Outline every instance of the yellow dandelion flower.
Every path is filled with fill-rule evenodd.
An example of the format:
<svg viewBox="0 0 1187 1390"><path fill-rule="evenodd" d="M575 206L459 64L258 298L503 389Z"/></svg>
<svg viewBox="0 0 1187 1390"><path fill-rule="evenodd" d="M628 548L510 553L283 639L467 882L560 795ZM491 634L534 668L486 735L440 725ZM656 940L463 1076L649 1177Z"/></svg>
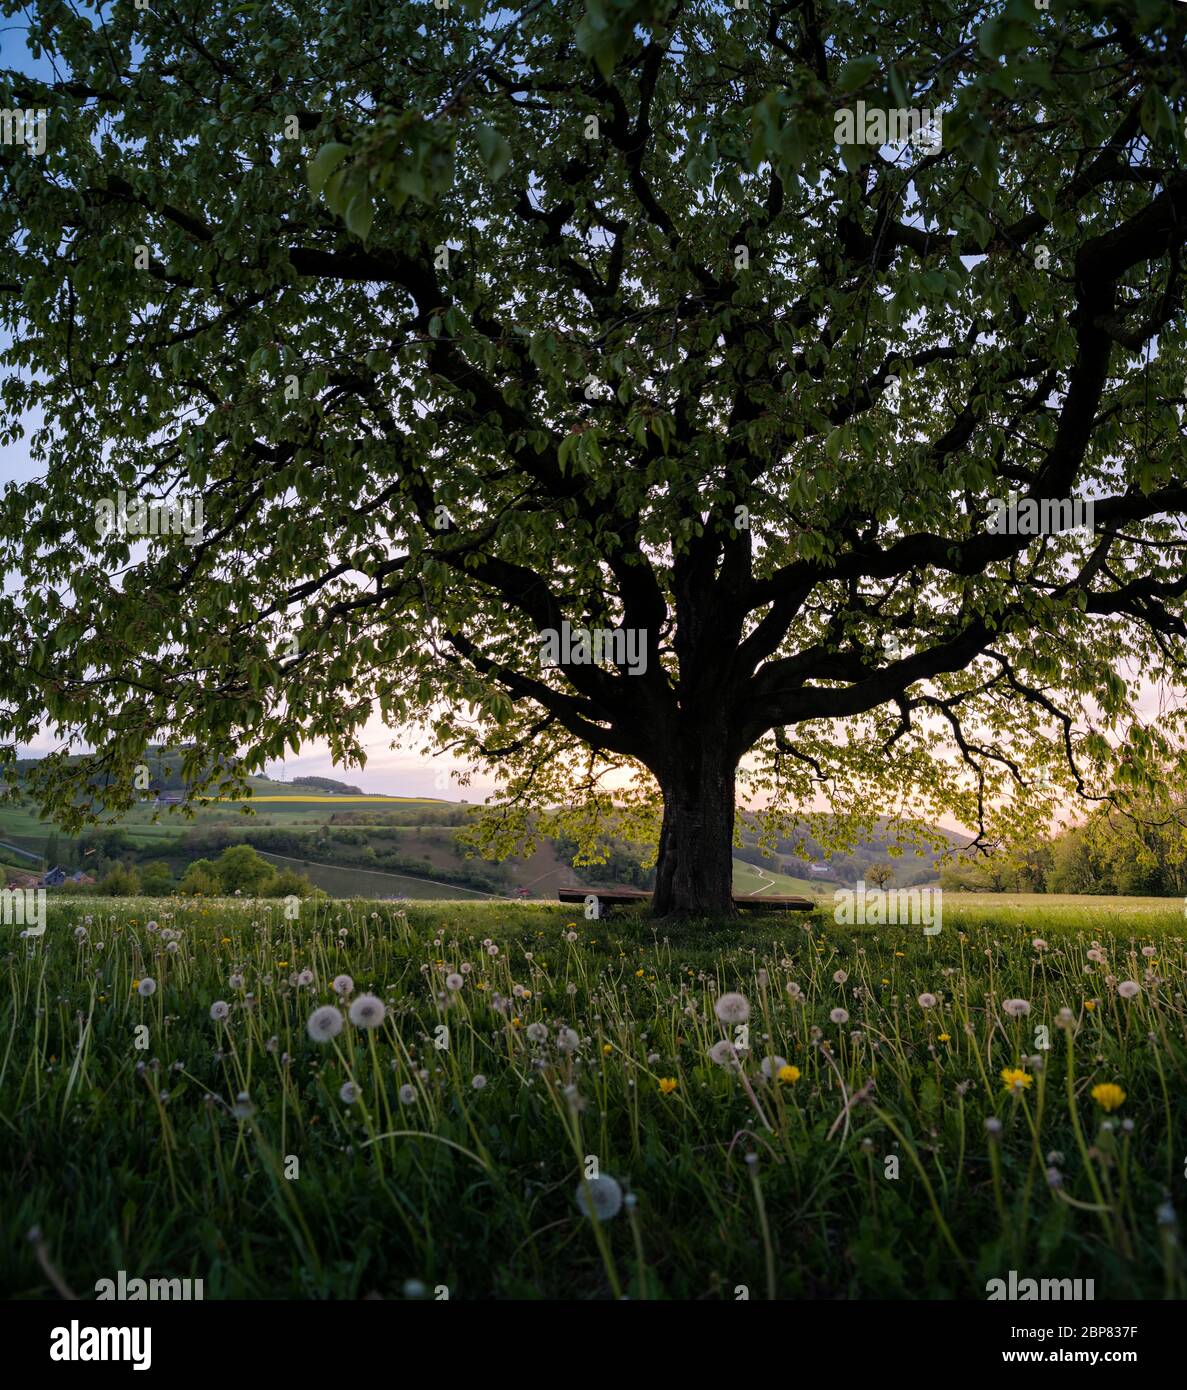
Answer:
<svg viewBox="0 0 1187 1390"><path fill-rule="evenodd" d="M905 953L897 951L894 953L897 958L905 958Z"/></svg>
<svg viewBox="0 0 1187 1390"><path fill-rule="evenodd" d="M1007 1068L1002 1070L1001 1077L1007 1088L1012 1091L1029 1089L1033 1082L1033 1077L1025 1071L1019 1068Z"/></svg>
<svg viewBox="0 0 1187 1390"><path fill-rule="evenodd" d="M938 1036L938 1041L942 1043L946 1043L951 1040L950 1035L946 1033L943 1033Z"/></svg>
<svg viewBox="0 0 1187 1390"><path fill-rule="evenodd" d="M635 972L636 978L642 978L644 975L644 969L640 969Z"/></svg>
<svg viewBox="0 0 1187 1390"><path fill-rule="evenodd" d="M231 944L231 938L227 937L222 937L220 944Z"/></svg>
<svg viewBox="0 0 1187 1390"><path fill-rule="evenodd" d="M525 1000L532 998L532 991L525 989L522 996Z"/></svg>
<svg viewBox="0 0 1187 1390"><path fill-rule="evenodd" d="M798 1081L801 1075L800 1069L793 1065L784 1065L777 1071L777 1077L780 1082L787 1084L793 1084Z"/></svg>
<svg viewBox="0 0 1187 1390"><path fill-rule="evenodd" d="M658 1083L661 1094L665 1095L669 1095L677 1089L678 1083L677 1079L673 1078L661 1078Z"/></svg>
<svg viewBox="0 0 1187 1390"><path fill-rule="evenodd" d="M1094 1010L1096 1006L1095 1000L1086 1000L1084 1008L1090 1012Z"/></svg>
<svg viewBox="0 0 1187 1390"><path fill-rule="evenodd" d="M134 979L131 986L132 992L136 992L139 986L140 980Z"/></svg>
<svg viewBox="0 0 1187 1390"><path fill-rule="evenodd" d="M513 1028L518 1029L522 1027L522 1020L518 1017L514 1017L511 1021Z"/></svg>
<svg viewBox="0 0 1187 1390"><path fill-rule="evenodd" d="M1126 1093L1121 1086L1114 1083L1102 1083L1093 1087L1090 1093L1092 1098L1105 1112L1110 1112L1118 1108L1126 1100Z"/></svg>
<svg viewBox="0 0 1187 1390"><path fill-rule="evenodd" d="M880 982L884 985L888 985L891 983L889 979L883 977Z"/></svg>
<svg viewBox="0 0 1187 1390"><path fill-rule="evenodd" d="M613 1046L608 1043L603 1045L603 1053L608 1056L612 1054L613 1050Z"/></svg>

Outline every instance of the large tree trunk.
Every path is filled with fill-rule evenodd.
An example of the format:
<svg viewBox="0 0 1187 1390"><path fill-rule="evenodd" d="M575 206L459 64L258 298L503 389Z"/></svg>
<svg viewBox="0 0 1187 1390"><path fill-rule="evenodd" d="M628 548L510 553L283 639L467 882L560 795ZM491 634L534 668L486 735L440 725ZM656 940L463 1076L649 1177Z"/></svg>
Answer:
<svg viewBox="0 0 1187 1390"><path fill-rule="evenodd" d="M652 910L659 916L728 916L734 913L732 885L736 763L715 749L690 750L685 760L660 781L664 796L664 810Z"/></svg>

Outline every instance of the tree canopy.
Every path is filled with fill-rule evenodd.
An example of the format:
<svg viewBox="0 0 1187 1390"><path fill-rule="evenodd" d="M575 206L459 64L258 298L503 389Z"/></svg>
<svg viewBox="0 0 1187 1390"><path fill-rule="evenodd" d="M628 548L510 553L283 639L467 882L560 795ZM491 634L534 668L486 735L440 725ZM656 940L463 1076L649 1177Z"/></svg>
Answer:
<svg viewBox="0 0 1187 1390"><path fill-rule="evenodd" d="M430 745L500 774L499 845L530 829L532 808L562 806L583 837L605 819L616 769L640 835L662 809L656 906L688 910L726 906L737 771L767 808L958 819L989 844L1060 795L1124 797L1179 757L1176 719L1140 717L1138 678L1179 689L1187 657L1182 256L1186 233L1184 6L1170 0L828 3L823 0L557 0L514 7L418 3L98 5L3 1L53 78L0 70L0 106L47 112L46 150L0 146L0 316L13 335L0 397L0 440L26 439L41 476L6 491L0 511L0 735L11 752L43 726L129 785L146 743L168 741L240 775L315 737L349 764L373 708L395 726L421 720ZM1091 520L1077 531L999 525L1012 493L1023 506L1092 500ZM78 766L47 762L36 792L67 816L80 815ZM582 661L581 633L608 634L603 663Z"/></svg>

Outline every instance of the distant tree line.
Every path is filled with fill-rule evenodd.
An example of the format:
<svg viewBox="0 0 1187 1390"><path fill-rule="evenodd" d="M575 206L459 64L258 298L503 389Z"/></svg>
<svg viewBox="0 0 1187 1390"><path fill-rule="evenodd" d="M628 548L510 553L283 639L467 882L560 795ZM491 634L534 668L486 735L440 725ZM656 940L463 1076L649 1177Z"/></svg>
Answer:
<svg viewBox="0 0 1187 1390"><path fill-rule="evenodd" d="M1187 896L1187 805L1149 800L1134 806L1128 815L1110 807L1098 810L1084 823L1028 845L1006 849L975 863L951 865L941 873L941 886L950 891L1027 892L1041 893L1158 896Z"/></svg>

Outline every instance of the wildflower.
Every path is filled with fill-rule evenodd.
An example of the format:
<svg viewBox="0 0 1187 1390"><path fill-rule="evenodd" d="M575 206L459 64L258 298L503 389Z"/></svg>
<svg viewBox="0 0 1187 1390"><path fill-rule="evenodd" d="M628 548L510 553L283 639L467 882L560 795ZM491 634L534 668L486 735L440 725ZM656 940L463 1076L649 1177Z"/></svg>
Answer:
<svg viewBox="0 0 1187 1390"><path fill-rule="evenodd" d="M326 1005L314 1010L307 1022L307 1031L312 1041L324 1043L335 1037L341 1032L344 1022L342 1012L333 1005Z"/></svg>
<svg viewBox="0 0 1187 1390"><path fill-rule="evenodd" d="M155 992L157 987L155 980L150 977L146 977L139 982L137 987L138 993L142 998L147 998L152 996Z"/></svg>
<svg viewBox="0 0 1187 1390"><path fill-rule="evenodd" d="M1030 1003L1022 999L1009 999L1002 1002L1002 1010L1009 1016L1016 1019L1024 1018L1030 1013L1031 1009Z"/></svg>
<svg viewBox="0 0 1187 1390"><path fill-rule="evenodd" d="M585 1179L579 1184L576 1194L576 1202L583 1215L601 1222L609 1221L621 1210L623 1196L621 1187L617 1180L607 1174Z"/></svg>
<svg viewBox="0 0 1187 1390"><path fill-rule="evenodd" d="M1135 981L1127 980L1120 983L1117 987L1117 991L1120 997L1128 1000L1136 997L1140 992L1140 987Z"/></svg>
<svg viewBox="0 0 1187 1390"><path fill-rule="evenodd" d="M794 1084L800 1079L801 1073L800 1069L794 1065L786 1064L779 1069L777 1076L778 1081L785 1084Z"/></svg>
<svg viewBox="0 0 1187 1390"><path fill-rule="evenodd" d="M763 1076L769 1079L787 1065L786 1059L779 1056L768 1056L762 1060L760 1067Z"/></svg>
<svg viewBox="0 0 1187 1390"><path fill-rule="evenodd" d="M1085 1009L1090 1012L1095 1010L1096 1006L1096 1000L1087 1000L1084 1005Z"/></svg>
<svg viewBox="0 0 1187 1390"><path fill-rule="evenodd" d="M838 969L833 975L833 981L838 984L843 984L848 980L848 975L846 971L842 969Z"/></svg>
<svg viewBox="0 0 1187 1390"><path fill-rule="evenodd" d="M608 1056L612 1054L613 1050L613 1044L607 1043L603 1045L602 1050L604 1055Z"/></svg>
<svg viewBox="0 0 1187 1390"><path fill-rule="evenodd" d="M376 996L371 994L363 994L353 1001L349 1009L349 1020L358 1028L373 1029L382 1025L386 1012L385 1004Z"/></svg>
<svg viewBox="0 0 1187 1390"><path fill-rule="evenodd" d="M576 1050L580 1041L579 1036L574 1029L561 1026L558 1030L556 1043L558 1050L564 1053L570 1053Z"/></svg>
<svg viewBox="0 0 1187 1390"><path fill-rule="evenodd" d="M534 1043L540 1044L546 1042L548 1035L548 1029L543 1023L535 1022L527 1026L526 1033L527 1038Z"/></svg>
<svg viewBox="0 0 1187 1390"><path fill-rule="evenodd" d="M461 974L455 972L447 975L445 982L447 989L453 991L457 991L461 989L465 983L464 978Z"/></svg>
<svg viewBox="0 0 1187 1390"><path fill-rule="evenodd" d="M175 954L179 952L180 948L176 941L169 941L166 946L166 951L172 954Z"/></svg>
<svg viewBox="0 0 1187 1390"><path fill-rule="evenodd" d="M247 1091L238 1093L235 1104L232 1108L232 1114L235 1118L242 1119L250 1118L255 1111Z"/></svg>
<svg viewBox="0 0 1187 1390"><path fill-rule="evenodd" d="M1002 1070L1001 1077L1007 1088L1012 1091L1020 1091L1028 1089L1033 1084L1033 1077L1020 1068L1007 1068Z"/></svg>
<svg viewBox="0 0 1187 1390"><path fill-rule="evenodd" d="M830 1021L841 1026L849 1020L849 1013L843 1008L834 1008L829 1015Z"/></svg>
<svg viewBox="0 0 1187 1390"><path fill-rule="evenodd" d="M934 1008L938 1002L937 997L933 994L926 992L918 995L918 1002L921 1008L926 1009Z"/></svg>
<svg viewBox="0 0 1187 1390"><path fill-rule="evenodd" d="M988 1135L993 1136L999 1135L1002 1129L1002 1124L1000 1120L994 1116L990 1116L985 1118L984 1125L985 1129Z"/></svg>
<svg viewBox="0 0 1187 1390"><path fill-rule="evenodd" d="M1044 940L1036 937L1032 941L1032 946L1035 951L1042 952L1049 949L1048 943Z"/></svg>
<svg viewBox="0 0 1187 1390"><path fill-rule="evenodd" d="M310 986L314 981L314 975L311 969L302 969L297 976L297 982L298 986Z"/></svg>
<svg viewBox="0 0 1187 1390"><path fill-rule="evenodd" d="M1075 1020L1075 1016L1072 1010L1066 1007L1062 1007L1057 1013L1056 1018L1056 1022L1057 1026L1065 1028L1071 1026Z"/></svg>
<svg viewBox="0 0 1187 1390"><path fill-rule="evenodd" d="M229 987L237 990L242 988L244 984L244 977L242 973L237 972L230 975L228 981Z"/></svg>
<svg viewBox="0 0 1187 1390"><path fill-rule="evenodd" d="M359 1099L359 1088L354 1082L348 1081L341 1086L339 1093L340 1099L347 1104L353 1104Z"/></svg>
<svg viewBox="0 0 1187 1390"><path fill-rule="evenodd" d="M1126 1093L1121 1086L1114 1083L1102 1083L1093 1087L1090 1093L1091 1097L1105 1112L1111 1112L1123 1104L1126 1098Z"/></svg>
<svg viewBox="0 0 1187 1390"><path fill-rule="evenodd" d="M716 1016L720 1022L727 1025L744 1023L748 1020L750 1013L750 1005L744 996L735 992L729 992L720 996L714 1005Z"/></svg>
<svg viewBox="0 0 1187 1390"><path fill-rule="evenodd" d="M733 1044L727 1040L723 1039L714 1044L709 1050L709 1057L717 1065L726 1066L737 1061L737 1054Z"/></svg>
<svg viewBox="0 0 1187 1390"><path fill-rule="evenodd" d="M211 1004L209 1012L211 1019L215 1021L223 1021L228 1017L229 1011L229 1005L224 1001L219 1000Z"/></svg>
<svg viewBox="0 0 1187 1390"><path fill-rule="evenodd" d="M406 1105L412 1103L416 1100L417 1094L416 1089L410 1084L406 1083L399 1088L398 1096L401 1103Z"/></svg>
<svg viewBox="0 0 1187 1390"><path fill-rule="evenodd" d="M802 994L802 989L800 985L794 981L789 981L786 986L786 991L793 1001L799 999Z"/></svg>
<svg viewBox="0 0 1187 1390"><path fill-rule="evenodd" d="M1104 951L1097 949L1090 949L1087 953L1088 959L1097 963L1104 963L1105 959Z"/></svg>
<svg viewBox="0 0 1187 1390"><path fill-rule="evenodd" d="M678 1088L678 1082L676 1078L660 1078L658 1083L661 1094L666 1096L671 1094Z"/></svg>
<svg viewBox="0 0 1187 1390"><path fill-rule="evenodd" d="M487 1078L481 1074L476 1074L471 1081L472 1088L476 1091L481 1091L487 1084Z"/></svg>
<svg viewBox="0 0 1187 1390"><path fill-rule="evenodd" d="M1156 954L1156 947L1152 946L1145 946L1141 948L1141 954L1147 958L1153 958Z"/></svg>
<svg viewBox="0 0 1187 1390"><path fill-rule="evenodd" d="M642 978L644 974L644 969L638 969L635 973L636 978Z"/></svg>
<svg viewBox="0 0 1187 1390"><path fill-rule="evenodd" d="M499 954L499 946L492 944L486 948L489 956L494 957Z"/></svg>
<svg viewBox="0 0 1187 1390"><path fill-rule="evenodd" d="M350 994L354 988L354 982L350 976L343 974L334 978L332 982L332 989L340 996L344 996Z"/></svg>
<svg viewBox="0 0 1187 1390"><path fill-rule="evenodd" d="M938 1041L942 1043L948 1043L951 1039L949 1034L945 1032L938 1035Z"/></svg>

